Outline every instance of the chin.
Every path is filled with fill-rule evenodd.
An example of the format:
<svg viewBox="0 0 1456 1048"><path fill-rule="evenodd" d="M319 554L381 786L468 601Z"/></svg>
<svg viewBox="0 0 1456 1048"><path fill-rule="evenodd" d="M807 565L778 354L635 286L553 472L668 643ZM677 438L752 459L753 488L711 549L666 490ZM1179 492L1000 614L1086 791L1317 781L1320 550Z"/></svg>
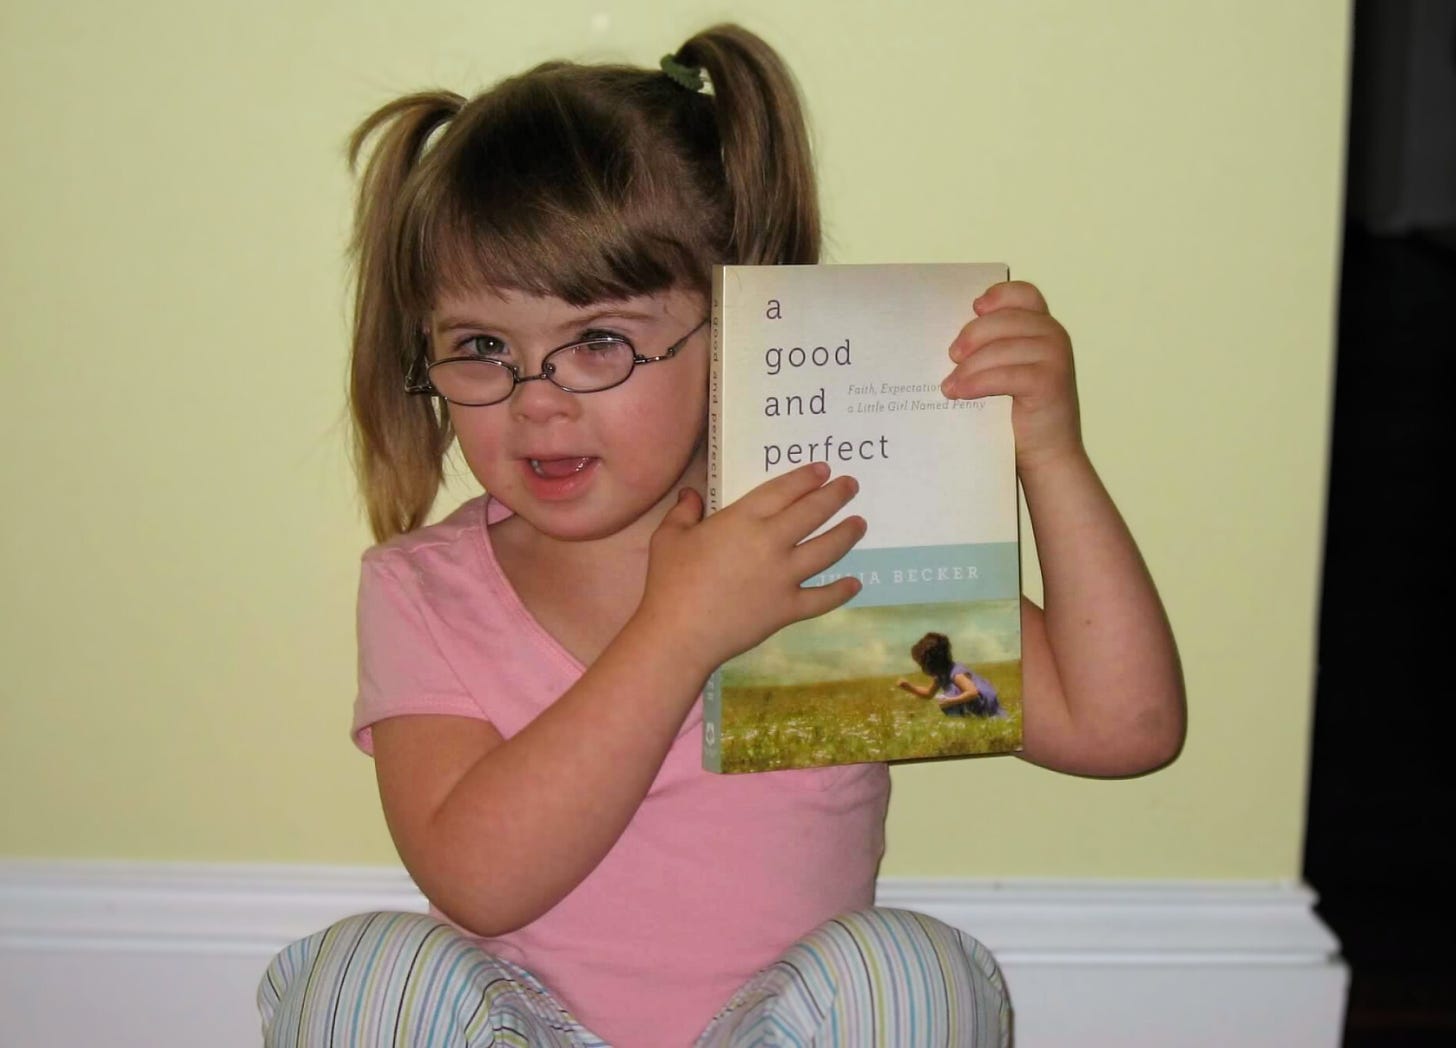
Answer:
<svg viewBox="0 0 1456 1048"><path fill-rule="evenodd" d="M646 514L629 512L607 513L594 512L581 506L567 507L544 506L537 504L518 512L537 532L552 539L569 542L587 542L607 539L628 529Z"/></svg>

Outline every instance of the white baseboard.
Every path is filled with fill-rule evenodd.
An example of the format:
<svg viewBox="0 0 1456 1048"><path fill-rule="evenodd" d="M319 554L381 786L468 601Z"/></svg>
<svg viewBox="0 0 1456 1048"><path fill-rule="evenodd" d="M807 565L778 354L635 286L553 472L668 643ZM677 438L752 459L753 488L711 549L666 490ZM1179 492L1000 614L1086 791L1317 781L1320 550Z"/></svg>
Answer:
<svg viewBox="0 0 1456 1048"><path fill-rule="evenodd" d="M917 880L888 878L880 883L879 904L924 911L974 935L994 950L1014 998L1017 1048L1243 1045L1252 1048L1334 1048L1340 1041L1348 974L1334 938L1313 913L1313 894L1300 885L1260 882L1126 882ZM256 1046L260 1041L252 995L262 968L281 946L353 912L424 909L423 900L406 875L397 869L0 860L0 1045L33 1048L99 1041L121 1048Z"/></svg>

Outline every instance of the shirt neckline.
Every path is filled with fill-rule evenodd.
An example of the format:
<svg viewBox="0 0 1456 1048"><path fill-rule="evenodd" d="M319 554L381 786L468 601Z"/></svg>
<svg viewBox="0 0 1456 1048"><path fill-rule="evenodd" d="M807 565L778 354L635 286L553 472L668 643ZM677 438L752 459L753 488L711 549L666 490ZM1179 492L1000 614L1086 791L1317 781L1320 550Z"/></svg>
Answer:
<svg viewBox="0 0 1456 1048"><path fill-rule="evenodd" d="M583 675L588 668L561 644L559 640L546 629L524 603L499 564L489 533L492 503L504 511L495 519L500 520L514 513L487 493L480 497L475 529L478 536L477 548L481 558L485 580L496 592L500 599L519 615L544 649L550 652L576 677ZM678 739L701 726L703 718L703 697L700 691L677 734Z"/></svg>
<svg viewBox="0 0 1456 1048"><path fill-rule="evenodd" d="M487 582L504 602L526 623L541 645L548 650L578 677L585 673L587 667L562 644L536 617L525 604L499 564L489 532L491 520L490 508L493 502L505 511L497 520L513 515L512 511L487 494L480 499L478 517L475 527L478 535L478 546Z"/></svg>

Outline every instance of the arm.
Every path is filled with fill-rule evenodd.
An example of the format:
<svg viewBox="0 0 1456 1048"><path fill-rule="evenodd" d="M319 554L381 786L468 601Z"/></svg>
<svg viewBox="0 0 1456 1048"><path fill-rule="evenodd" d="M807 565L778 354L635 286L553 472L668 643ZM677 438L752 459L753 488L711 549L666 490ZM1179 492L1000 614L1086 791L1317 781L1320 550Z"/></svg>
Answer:
<svg viewBox="0 0 1456 1048"><path fill-rule="evenodd" d="M816 538L801 542L843 506L856 489L849 477L825 484L828 470L821 464L781 475L700 524L701 503L695 491L684 493L653 536L646 588L638 610L575 685L509 741L486 722L454 717L403 716L374 725L376 767L386 819L405 866L435 905L478 935L496 935L523 926L556 904L599 863L636 813L706 677L721 662L790 622L822 613L849 600L860 586L853 578L802 590L799 583L837 561L863 534L863 519L852 516Z"/></svg>
<svg viewBox="0 0 1456 1048"><path fill-rule="evenodd" d="M903 690L924 699L932 698L936 692L936 688L933 683L928 686L923 688L915 685L906 679L902 678L897 681L897 686Z"/></svg>
<svg viewBox="0 0 1456 1048"><path fill-rule="evenodd" d="M1131 535L1092 466L1081 440L1070 339L1049 313L1040 292L1028 283L1010 282L993 287L973 305L977 314L951 346L956 367L943 386L947 396L969 398L997 394L1012 395L1018 470L1034 532L1044 583L1046 610L1023 598L1022 647L1025 758L1055 769L1087 775L1126 775L1148 770L1171 761L1182 747L1186 718L1182 674L1169 624L1151 579Z"/></svg>
<svg viewBox="0 0 1456 1048"><path fill-rule="evenodd" d="M938 700L941 708L963 704L974 700L980 695L980 691L968 674L956 674L952 679L960 690L960 694L948 698L943 696Z"/></svg>

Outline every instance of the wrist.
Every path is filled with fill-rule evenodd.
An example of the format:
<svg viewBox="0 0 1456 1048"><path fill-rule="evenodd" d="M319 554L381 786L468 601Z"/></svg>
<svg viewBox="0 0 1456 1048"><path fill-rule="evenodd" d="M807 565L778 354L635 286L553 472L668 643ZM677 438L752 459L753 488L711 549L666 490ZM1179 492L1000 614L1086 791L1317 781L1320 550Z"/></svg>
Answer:
<svg viewBox="0 0 1456 1048"><path fill-rule="evenodd" d="M695 690L700 690L702 685L725 659L716 654L709 637L708 624L692 614L669 608L664 608L645 598L618 635L648 652L665 653L675 667L694 682Z"/></svg>
<svg viewBox="0 0 1456 1048"><path fill-rule="evenodd" d="M1080 439L1063 444L1042 448L1017 448L1016 455L1017 473L1024 483L1030 478L1045 475L1053 475L1074 471L1083 471L1091 468L1090 458Z"/></svg>

